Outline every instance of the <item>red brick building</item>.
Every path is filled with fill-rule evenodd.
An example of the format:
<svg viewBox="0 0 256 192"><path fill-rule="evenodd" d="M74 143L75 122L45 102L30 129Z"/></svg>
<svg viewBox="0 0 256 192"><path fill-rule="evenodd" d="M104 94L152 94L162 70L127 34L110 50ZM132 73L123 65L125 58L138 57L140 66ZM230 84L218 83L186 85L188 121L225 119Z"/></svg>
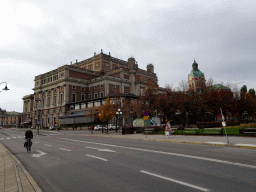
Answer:
<svg viewBox="0 0 256 192"><path fill-rule="evenodd" d="M102 49L100 54L94 53L94 56L85 60L68 65L64 65L46 73L36 76L34 82L35 80L34 94L23 97L24 102L23 113L27 120L22 121L31 121L34 128L39 122L42 127L48 127L57 124L85 124L91 122L89 118L84 118L83 112L93 107L99 106L106 101L107 97L112 97L118 93L121 106L124 99L136 99L143 94L143 90L149 82L155 84L158 88L158 80L157 76L154 72L154 67L151 63L147 65L147 70L140 69L135 59L131 57L127 62L113 57L109 54L103 54ZM71 118L77 113L77 118Z"/></svg>

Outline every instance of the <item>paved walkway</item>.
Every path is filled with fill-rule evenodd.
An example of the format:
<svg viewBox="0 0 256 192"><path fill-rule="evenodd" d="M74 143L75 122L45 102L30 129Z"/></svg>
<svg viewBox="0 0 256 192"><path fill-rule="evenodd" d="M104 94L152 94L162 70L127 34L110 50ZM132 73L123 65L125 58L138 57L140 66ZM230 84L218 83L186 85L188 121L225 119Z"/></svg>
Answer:
<svg viewBox="0 0 256 192"><path fill-rule="evenodd" d="M17 158L13 155L0 143L0 192L40 192L42 191L36 182L21 163Z"/></svg>

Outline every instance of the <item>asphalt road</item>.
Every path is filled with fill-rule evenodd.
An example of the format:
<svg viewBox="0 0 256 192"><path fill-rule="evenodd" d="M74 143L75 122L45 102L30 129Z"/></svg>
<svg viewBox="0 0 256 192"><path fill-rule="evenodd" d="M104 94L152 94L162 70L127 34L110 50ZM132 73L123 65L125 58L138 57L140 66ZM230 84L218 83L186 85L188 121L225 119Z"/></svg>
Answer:
<svg viewBox="0 0 256 192"><path fill-rule="evenodd" d="M32 153L27 153L23 146L25 130L4 129L0 131L0 141L18 158L31 174L43 190L48 192L53 191L147 191L230 191L256 191L256 158L255 150L236 148L232 148L202 145L193 145L181 143L177 143L150 141L97 137L102 134L98 131L91 136L90 131L68 131L57 133L40 131L45 135L34 136L32 149Z"/></svg>

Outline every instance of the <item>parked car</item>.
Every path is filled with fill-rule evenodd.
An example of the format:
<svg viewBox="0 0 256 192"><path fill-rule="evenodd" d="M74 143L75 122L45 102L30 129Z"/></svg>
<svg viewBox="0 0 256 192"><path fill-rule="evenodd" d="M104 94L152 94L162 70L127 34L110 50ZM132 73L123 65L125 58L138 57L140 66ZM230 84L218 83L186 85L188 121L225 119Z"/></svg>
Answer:
<svg viewBox="0 0 256 192"><path fill-rule="evenodd" d="M94 130L94 126L91 126L87 129L91 130Z"/></svg>
<svg viewBox="0 0 256 192"><path fill-rule="evenodd" d="M116 125L114 124L108 124L108 129L111 130L115 130L116 129ZM119 129L119 126L117 126L117 129Z"/></svg>
<svg viewBox="0 0 256 192"><path fill-rule="evenodd" d="M104 127L101 125L96 125L94 128L95 131L100 130L102 130Z"/></svg>
<svg viewBox="0 0 256 192"><path fill-rule="evenodd" d="M48 129L51 130L56 130L57 128L57 126L52 126Z"/></svg>
<svg viewBox="0 0 256 192"><path fill-rule="evenodd" d="M3 129L3 127L0 127L0 129Z"/></svg>

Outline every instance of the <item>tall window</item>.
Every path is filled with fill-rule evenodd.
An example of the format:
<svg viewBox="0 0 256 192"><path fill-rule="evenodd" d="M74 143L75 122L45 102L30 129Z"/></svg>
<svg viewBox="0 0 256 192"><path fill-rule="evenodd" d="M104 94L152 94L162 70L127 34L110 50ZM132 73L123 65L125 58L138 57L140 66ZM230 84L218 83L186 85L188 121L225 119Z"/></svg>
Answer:
<svg viewBox="0 0 256 192"><path fill-rule="evenodd" d="M72 94L72 102L75 102L76 100L76 94Z"/></svg>
<svg viewBox="0 0 256 192"><path fill-rule="evenodd" d="M60 94L60 104L64 103L63 102L63 94Z"/></svg>
<svg viewBox="0 0 256 192"><path fill-rule="evenodd" d="M55 94L54 99L54 105L57 105L57 96Z"/></svg>
<svg viewBox="0 0 256 192"><path fill-rule="evenodd" d="M100 97L103 97L103 92L101 92L100 95Z"/></svg>
<svg viewBox="0 0 256 192"><path fill-rule="evenodd" d="M81 96L81 100L84 101L85 99L85 95L83 93Z"/></svg>
<svg viewBox="0 0 256 192"><path fill-rule="evenodd" d="M45 99L43 99L43 109L45 106Z"/></svg>
<svg viewBox="0 0 256 192"><path fill-rule="evenodd" d="M48 105L50 108L51 104L51 97L49 97L48 100Z"/></svg>
<svg viewBox="0 0 256 192"><path fill-rule="evenodd" d="M96 92L94 95L94 98L97 98L98 96L98 94Z"/></svg>

